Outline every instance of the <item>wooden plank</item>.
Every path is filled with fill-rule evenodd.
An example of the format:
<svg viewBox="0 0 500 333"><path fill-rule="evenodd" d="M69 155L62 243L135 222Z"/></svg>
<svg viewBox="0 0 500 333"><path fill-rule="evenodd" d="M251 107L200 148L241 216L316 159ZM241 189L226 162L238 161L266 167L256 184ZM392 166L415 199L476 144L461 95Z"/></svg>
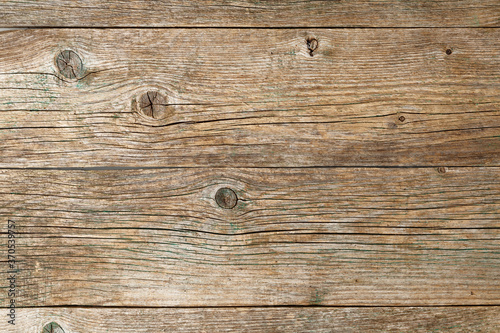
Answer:
<svg viewBox="0 0 500 333"><path fill-rule="evenodd" d="M228 0L224 1L200 0L195 2L186 0L160 1L137 0L124 1L80 0L57 0L15 1L1 0L0 5L0 22L7 27L17 26L28 27L132 27L471 27L500 26L500 3L495 0L423 0L405 1L391 0L377 1L361 0L339 1L291 1L269 0L265 1L243 0Z"/></svg>
<svg viewBox="0 0 500 333"><path fill-rule="evenodd" d="M18 289L17 302L23 306L83 305L88 306L216 306L311 305L367 306L372 305L500 305L500 181L498 168L414 169L392 168L206 169L112 170L101 171L55 170L0 170L2 231L6 232L8 218L16 224L16 254L19 258ZM234 209L222 209L213 198L220 188L231 188L239 198ZM0 304L5 307L10 300L2 298ZM1 248L6 250L6 238L2 238Z"/></svg>
<svg viewBox="0 0 500 333"><path fill-rule="evenodd" d="M0 167L81 167L104 166L150 167L167 166L231 167L350 166L500 166L500 29L342 29L338 30L266 29L114 29L79 29L45 30L4 31L0 36ZM72 73L65 63L64 55L71 57L77 73ZM158 96L153 108L147 105L149 92Z"/></svg>
<svg viewBox="0 0 500 333"><path fill-rule="evenodd" d="M357 308L294 307L292 308L180 308L134 308L130 309L116 308L35 308L19 309L15 327L9 326L5 320L0 321L0 329L4 332L40 333L45 325L55 321L66 333L77 332L91 332L95 333L114 332L134 333L179 332L312 332L321 333L348 332L444 332L448 333L459 332L498 332L500 328L500 311L498 307L422 307L400 308L391 307Z"/></svg>

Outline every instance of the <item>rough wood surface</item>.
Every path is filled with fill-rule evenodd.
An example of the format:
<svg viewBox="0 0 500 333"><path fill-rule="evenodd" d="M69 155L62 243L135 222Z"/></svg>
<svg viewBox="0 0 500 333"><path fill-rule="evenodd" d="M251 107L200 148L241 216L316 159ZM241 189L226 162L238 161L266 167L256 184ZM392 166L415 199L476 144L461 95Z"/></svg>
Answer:
<svg viewBox="0 0 500 333"><path fill-rule="evenodd" d="M294 1L272 0L261 1L255 0L227 0L223 1L205 0L192 1L188 0L130 0L126 1L80 0L53 0L19 1L1 0L0 5L0 20L2 26L9 27L15 26L30 27L34 26L53 27L224 27L232 26L237 27L469 27L500 26L500 3L496 0L414 0L410 1L388 0L379 1L359 0L322 0Z"/></svg>
<svg viewBox="0 0 500 333"><path fill-rule="evenodd" d="M396 308L392 307L358 308L332 308L319 307L295 308L216 308L168 309L142 308L137 309L109 308L88 309L82 308L57 308L19 309L19 322L15 329L6 325L4 321L0 321L0 331L7 332L40 333L42 327L48 323L55 322L67 333L81 333L90 332L95 333L114 332L129 333L190 332L202 333L223 332L304 332L327 333L392 332L396 333L407 332L438 332L455 333L472 332L495 333L500 331L500 307L428 307Z"/></svg>
<svg viewBox="0 0 500 333"><path fill-rule="evenodd" d="M500 166L500 29L343 29L337 30L269 29L82 29L5 31L0 38L0 167L183 166L230 166L234 167L291 166ZM82 73L77 81L70 78L76 75L65 63L55 63L67 49L74 51L72 66ZM146 96L163 96L160 100L147 101Z"/></svg>
<svg viewBox="0 0 500 333"><path fill-rule="evenodd" d="M15 221L18 234L16 247L20 262L18 302L24 306L82 305L93 306L201 306L322 305L500 305L500 232L500 187L499 168L424 168L256 169L187 169L79 171L75 170L0 170L0 215L6 224L8 219ZM231 188L239 198L233 210L217 206L215 195L219 188ZM6 306L8 299L0 299L0 305Z"/></svg>
<svg viewBox="0 0 500 333"><path fill-rule="evenodd" d="M0 227L0 250L5 251L0 277L1 333L149 332L500 332L500 65L500 2L496 0L269 1L155 0L110 1L82 0L0 1L0 27L68 27L73 29L32 29L0 32ZM12 278L8 254L15 239L16 277ZM17 326L7 323L12 297L16 302Z"/></svg>

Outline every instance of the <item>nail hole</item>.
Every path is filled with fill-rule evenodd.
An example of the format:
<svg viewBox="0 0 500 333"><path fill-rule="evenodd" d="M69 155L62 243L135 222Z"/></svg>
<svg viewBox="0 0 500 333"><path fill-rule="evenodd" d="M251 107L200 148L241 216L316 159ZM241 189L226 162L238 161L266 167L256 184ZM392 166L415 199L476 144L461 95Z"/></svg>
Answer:
<svg viewBox="0 0 500 333"><path fill-rule="evenodd" d="M69 79L77 79L82 77L83 71L83 64L82 60L79 55L75 52L71 50L63 50L56 58L56 65L60 73L65 77Z"/></svg>
<svg viewBox="0 0 500 333"><path fill-rule="evenodd" d="M236 194L232 189L228 188L221 188L216 192L215 199L216 201L219 206L220 207L226 209L231 209L235 207L237 203L238 199Z"/></svg>
<svg viewBox="0 0 500 333"><path fill-rule="evenodd" d="M446 174L446 168L444 167L439 167L438 169L438 173L444 174L445 172Z"/></svg>
<svg viewBox="0 0 500 333"><path fill-rule="evenodd" d="M42 331L42 333L65 333L63 329L56 323L54 322L52 322L46 325L45 325Z"/></svg>
<svg viewBox="0 0 500 333"><path fill-rule="evenodd" d="M448 48L447 50L446 48L446 53L447 55L451 55L453 51L451 50L453 49Z"/></svg>
<svg viewBox="0 0 500 333"><path fill-rule="evenodd" d="M307 48L308 48L310 56L314 56L314 51L318 48L319 44L318 40L317 39L313 37L310 37L306 39Z"/></svg>
<svg viewBox="0 0 500 333"><path fill-rule="evenodd" d="M401 116L398 118L400 122L404 122L405 121L405 117L403 116Z"/></svg>

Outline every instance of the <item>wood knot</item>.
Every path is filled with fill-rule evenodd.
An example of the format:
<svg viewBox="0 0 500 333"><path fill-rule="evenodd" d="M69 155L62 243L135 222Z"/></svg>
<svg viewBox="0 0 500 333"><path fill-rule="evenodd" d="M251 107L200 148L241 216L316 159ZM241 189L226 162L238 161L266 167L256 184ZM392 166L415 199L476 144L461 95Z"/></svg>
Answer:
<svg viewBox="0 0 500 333"><path fill-rule="evenodd" d="M447 48L449 49L445 49L447 50L445 51L447 55L451 55L453 51L451 50L453 49Z"/></svg>
<svg viewBox="0 0 500 333"><path fill-rule="evenodd" d="M445 167L438 167L437 171L439 172L437 173L443 174L447 172L445 171L447 171Z"/></svg>
<svg viewBox="0 0 500 333"><path fill-rule="evenodd" d="M71 50L63 50L56 58L56 65L60 73L65 77L72 80L78 79L82 77L84 70L83 66L83 62L80 56L75 52Z"/></svg>
<svg viewBox="0 0 500 333"><path fill-rule="evenodd" d="M149 91L140 96L138 103L138 112L147 117L152 119L159 120L163 119L167 117L171 114L171 110L168 108L167 99L164 95L159 92L155 91Z"/></svg>
<svg viewBox="0 0 500 333"><path fill-rule="evenodd" d="M314 51L318 48L319 44L318 40L316 38L312 37L308 37L306 40L307 47L309 51L309 53L311 57L314 56Z"/></svg>
<svg viewBox="0 0 500 333"><path fill-rule="evenodd" d="M405 121L405 117L403 116L401 116L398 118L400 122L404 122Z"/></svg>
<svg viewBox="0 0 500 333"><path fill-rule="evenodd" d="M61 326L54 322L48 323L50 324L45 325L42 331L42 333L65 333Z"/></svg>
<svg viewBox="0 0 500 333"><path fill-rule="evenodd" d="M238 201L237 195L236 194L232 189L228 188L221 188L216 192L215 199L216 201L219 206L220 207L226 209L231 209L235 207Z"/></svg>

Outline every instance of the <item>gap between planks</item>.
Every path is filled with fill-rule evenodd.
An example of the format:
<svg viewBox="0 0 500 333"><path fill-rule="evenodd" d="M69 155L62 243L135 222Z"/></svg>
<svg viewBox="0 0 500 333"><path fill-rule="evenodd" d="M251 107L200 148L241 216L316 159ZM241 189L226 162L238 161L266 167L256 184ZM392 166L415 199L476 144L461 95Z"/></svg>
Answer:
<svg viewBox="0 0 500 333"><path fill-rule="evenodd" d="M195 306L140 306L134 305L130 306L98 305L77 305L73 304L30 306L15 306L19 309L34 309L61 308L84 309L261 309L303 309L349 309L384 308L400 308L404 309L411 308L474 308L485 307L494 309L495 308L500 308L500 303L498 304L454 304L432 305L425 305L413 304L405 305L358 305L354 306L344 305L296 305L292 304L286 305L243 305L239 306L237 305L205 306L201 305ZM0 306L0 309L4 309L9 308L4 306Z"/></svg>
<svg viewBox="0 0 500 333"><path fill-rule="evenodd" d="M313 170L318 169L436 169L441 167L452 168L498 168L498 166L490 165L485 166L473 165L469 166L447 165L425 166L400 166L396 165L392 166L386 166L356 165L354 166L288 166L290 167L282 166L259 167L255 166L240 166L236 167L230 166L217 166L216 169L309 169ZM112 166L108 167L0 167L0 170L40 170L81 171L91 171L134 170L162 170L185 169L212 169L215 167L209 166L163 166L153 167Z"/></svg>
<svg viewBox="0 0 500 333"><path fill-rule="evenodd" d="M306 29L323 30L323 29L334 30L364 29L371 30L388 30L399 29L403 30L422 29L439 29L443 30L452 29L499 29L500 25L498 26L473 27L465 26L440 26L418 27L420 26L402 27L395 26L393 27L376 27L352 26L348 27L334 26L314 26L300 27L294 26L272 27L267 27L263 26L259 27L218 26L174 26L152 27L131 26L121 27L117 27L99 26L95 27L77 26L66 27L56 26L36 26L24 27L0 28L0 31L25 30L48 30L55 29L59 30L84 29L93 30L97 29L116 30L138 29L139 30L158 30L191 29L195 30L210 29L243 30L302 30Z"/></svg>

